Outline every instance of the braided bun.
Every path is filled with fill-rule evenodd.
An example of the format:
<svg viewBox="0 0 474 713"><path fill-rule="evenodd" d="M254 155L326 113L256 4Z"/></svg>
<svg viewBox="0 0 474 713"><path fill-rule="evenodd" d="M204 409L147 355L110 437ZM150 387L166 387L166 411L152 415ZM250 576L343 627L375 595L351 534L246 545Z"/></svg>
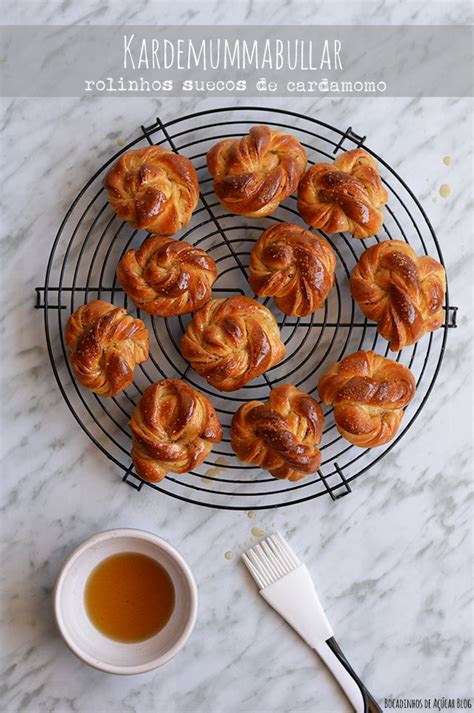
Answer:
<svg viewBox="0 0 474 713"><path fill-rule="evenodd" d="M231 432L231 443L235 452L241 460L261 467L267 470L276 478L296 481L318 470L321 458L318 446L322 437L323 416L320 406L312 397L291 385L285 384L272 389L267 404L257 401L251 401L242 405L232 419Z"/></svg>
<svg viewBox="0 0 474 713"><path fill-rule="evenodd" d="M297 225L285 223L280 223L265 230L254 246L251 256L249 283L257 295L261 297L273 296L276 305L284 314L302 317L316 311L324 302L334 283L336 260L333 250L326 240Z"/></svg>
<svg viewBox="0 0 474 713"><path fill-rule="evenodd" d="M337 428L341 435L356 446L368 448L375 447L388 442L395 436L403 417L403 410L413 399L416 388L415 378L410 370L403 365L370 351L358 351L337 362L320 380L318 386L319 394L324 403L334 407L334 417Z"/></svg>
<svg viewBox="0 0 474 713"><path fill-rule="evenodd" d="M211 288L217 276L217 269L214 260L204 251L185 242L165 237L153 235L147 238L138 250L130 250L122 257L117 268L117 277L124 290L138 307L151 314L164 317L192 312L207 302L211 294Z"/></svg>
<svg viewBox="0 0 474 713"><path fill-rule="evenodd" d="M108 200L120 218L130 223L132 227L163 235L173 235L189 222L192 213L197 204L199 195L199 187L197 175L193 165L188 158L158 146L152 146L129 151L122 155L105 176L104 185L108 192Z"/></svg>
<svg viewBox="0 0 474 713"><path fill-rule="evenodd" d="M274 130L266 126L255 126L250 129L249 133L240 139L227 139L213 146L208 153L207 160L209 172L214 179L214 191L225 209L232 213L249 217L260 218L268 215L274 211L280 203L295 191L303 174L307 159L305 151L297 139L291 136Z"/></svg>
<svg viewBox="0 0 474 713"><path fill-rule="evenodd" d="M192 367L213 386L222 391L230 391L238 389L265 372L282 359L285 353L285 348L281 340L278 326L274 317L268 309L256 301L244 296L236 296L226 299L211 299L205 306L195 313L183 336L181 344L183 357L190 362Z"/></svg>
<svg viewBox="0 0 474 713"><path fill-rule="evenodd" d="M101 300L95 300L78 308L69 318L65 330L65 341L68 348L71 366L76 377L83 386L102 396L113 396L132 384L134 367L148 359L149 347L148 332L142 320L132 317L123 309Z"/></svg>
<svg viewBox="0 0 474 713"><path fill-rule="evenodd" d="M413 248L403 241L389 240L373 246L363 253L351 276L350 283L352 294L366 317L377 322L378 332L390 342L390 350L397 351L418 341L425 333L433 331L440 327L445 321L443 306L446 288L445 270L441 264L429 256L417 257Z"/></svg>
<svg viewBox="0 0 474 713"><path fill-rule="evenodd" d="M150 386L146 389L134 411L130 424L132 435L132 446L131 457L138 475L144 479L153 482L161 481L169 471L176 473L188 472L202 463L214 445L222 439L222 431L215 410L207 397L181 380L165 379Z"/></svg>
<svg viewBox="0 0 474 713"><path fill-rule="evenodd" d="M304 175L298 188L298 209L305 222L314 227L329 233L333 233L347 231L357 238L362 239L377 233L383 225L383 208L389 197L383 187L375 161L368 153L361 149L356 149L342 154L336 158L333 164L323 163L313 165Z"/></svg>

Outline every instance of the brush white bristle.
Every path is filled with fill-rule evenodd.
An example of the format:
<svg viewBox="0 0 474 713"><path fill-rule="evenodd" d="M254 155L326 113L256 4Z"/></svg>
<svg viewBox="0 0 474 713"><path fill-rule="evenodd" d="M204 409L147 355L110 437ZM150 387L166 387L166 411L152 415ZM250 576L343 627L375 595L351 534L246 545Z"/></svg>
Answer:
<svg viewBox="0 0 474 713"><path fill-rule="evenodd" d="M266 538L242 554L242 558L247 567L261 590L287 575L301 564L299 559L283 538L279 532Z"/></svg>

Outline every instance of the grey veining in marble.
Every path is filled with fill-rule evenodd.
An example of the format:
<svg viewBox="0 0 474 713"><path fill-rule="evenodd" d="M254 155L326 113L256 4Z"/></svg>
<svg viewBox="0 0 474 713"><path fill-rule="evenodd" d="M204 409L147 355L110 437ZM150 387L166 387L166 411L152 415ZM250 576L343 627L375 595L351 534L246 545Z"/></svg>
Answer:
<svg viewBox="0 0 474 713"><path fill-rule="evenodd" d="M470 100L423 99L268 100L267 105L294 107L337 124L364 129L374 150L387 157L418 195L438 233L447 265L452 302L459 306L459 329L451 331L438 383L420 418L393 452L353 486L353 494L334 504L327 498L286 509L255 514L210 511L163 497L146 489L138 495L120 482L120 475L80 430L64 404L53 377L46 352L41 314L33 309L33 286L42 283L50 244L68 204L92 171L143 123L151 122L157 113L166 118L219 104L219 100L91 99L22 99L2 101L2 236L0 244L3 300L0 316L3 433L1 495L3 548L0 578L2 601L2 710L11 713L147 713L343 713L350 708L316 657L258 597L253 583L238 559L241 549L255 541L250 528L280 529L312 571L321 597L344 651L376 697L472 696L470 677L472 662L472 579L470 574L472 501L471 475L472 453L472 209ZM159 533L178 547L193 568L201 594L197 627L186 649L164 669L139 677L123 678L104 675L83 665L69 653L55 631L50 609L51 591L59 566L71 549L93 532L117 526L141 527ZM112 8L99 3L8 2L3 2L4 22L157 23L166 4L167 22L229 22L223 3L176 4L116 2ZM324 22L364 22L370 9L379 22L453 22L466 20L470 9L465 3L353 3L343 14L341 2L325 14ZM310 13L310 3L236 3L232 22L261 22L274 4L273 22L323 22L318 12ZM439 192L442 183L452 187L446 200Z"/></svg>

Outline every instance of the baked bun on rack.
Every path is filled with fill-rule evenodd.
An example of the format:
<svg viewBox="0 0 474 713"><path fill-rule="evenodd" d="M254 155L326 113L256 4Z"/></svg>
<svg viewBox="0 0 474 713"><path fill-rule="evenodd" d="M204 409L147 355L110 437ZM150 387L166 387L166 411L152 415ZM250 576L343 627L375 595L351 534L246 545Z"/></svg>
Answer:
<svg viewBox="0 0 474 713"><path fill-rule="evenodd" d="M334 252L327 241L298 225L286 223L278 223L264 231L252 250L249 277L249 284L259 297L273 297L277 307L285 314L302 317L314 312L323 304L334 283L336 260Z"/></svg>
<svg viewBox="0 0 474 713"><path fill-rule="evenodd" d="M283 358L285 350L275 318L268 309L256 301L244 296L235 296L225 299L212 299L203 307L195 313L182 338L181 349L183 357L188 361L198 374L207 380L209 384L222 391L232 391L240 388L268 370Z"/></svg>
<svg viewBox="0 0 474 713"><path fill-rule="evenodd" d="M328 233L347 232L360 239L375 235L381 229L383 222L383 208L389 196L383 187L375 160L366 152L360 148L340 154L332 164L326 163L318 163L310 167L301 180L298 191L298 209L305 222L312 226Z"/></svg>
<svg viewBox="0 0 474 713"><path fill-rule="evenodd" d="M126 310L101 300L95 300L78 308L69 318L65 330L65 342L68 349L71 366L78 381L86 388L102 396L112 397L132 384L134 367L148 359L149 347L149 339L148 332L142 320L132 317Z"/></svg>
<svg viewBox="0 0 474 713"><path fill-rule="evenodd" d="M117 277L123 289L138 307L151 314L164 317L189 313L203 306L211 296L212 285L217 277L217 269L214 260L204 251L186 242L155 235L147 238L138 250L129 250L121 259L117 268Z"/></svg>
<svg viewBox="0 0 474 713"><path fill-rule="evenodd" d="M396 351L415 343L425 334L438 328L445 322L445 314L443 309L446 287L445 271L442 265L430 256L417 257L413 248L405 242L397 240L388 240L368 248L361 256L351 276L350 283L352 294L366 317L376 322L378 332L390 342L390 350Z"/></svg>
<svg viewBox="0 0 474 713"><path fill-rule="evenodd" d="M415 395L416 383L412 372L405 366L371 351L357 351L338 362L319 380L318 389L320 397L325 404L333 406L335 423L340 434L354 445L366 448L376 447L389 442L397 432L403 417L403 410L411 401Z"/></svg>
<svg viewBox="0 0 474 713"><path fill-rule="evenodd" d="M232 213L249 217L260 218L268 215L276 209L280 203L295 191L303 174L307 159L305 150L295 137L274 130L267 126L256 126L251 128L248 134L239 139L226 139L213 146L208 153L207 158L208 169L214 180L214 190L224 208Z"/></svg>
<svg viewBox="0 0 474 713"><path fill-rule="evenodd" d="M322 438L323 416L320 406L312 397L289 384L283 384L272 389L267 404L253 400L242 405L232 419L231 432L231 444L239 459L267 470L276 478L297 481L318 470L321 458L318 446Z"/></svg>
<svg viewBox="0 0 474 713"><path fill-rule="evenodd" d="M191 215L197 204L199 195L199 187L197 175L192 163L187 157L177 154L170 150L157 146L151 146L129 151L122 155L106 174L104 181L104 186L108 193L109 202L120 218L130 223L133 228L163 235L173 235L189 222Z"/></svg>
<svg viewBox="0 0 474 713"><path fill-rule="evenodd" d="M166 379L153 384L146 389L135 409L130 424L132 435L132 446L131 457L138 475L149 482L157 482L163 479L169 471L176 473L186 473L202 463L214 445L222 439L222 430L213 406L207 397L182 380Z"/></svg>

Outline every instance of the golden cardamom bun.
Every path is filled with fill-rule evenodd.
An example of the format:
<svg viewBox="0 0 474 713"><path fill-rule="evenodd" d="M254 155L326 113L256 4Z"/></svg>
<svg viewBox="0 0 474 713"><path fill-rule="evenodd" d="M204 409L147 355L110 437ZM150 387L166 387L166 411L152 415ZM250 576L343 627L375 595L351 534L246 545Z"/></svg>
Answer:
<svg viewBox="0 0 474 713"><path fill-rule="evenodd" d="M157 482L163 479L168 472L183 473L190 471L203 462L215 443L222 440L222 430L213 406L207 397L182 380L164 379L148 387L135 408L130 424L132 435L132 446L131 457L138 475L149 482Z"/></svg>
<svg viewBox="0 0 474 713"><path fill-rule="evenodd" d="M375 235L383 225L383 208L389 196L383 187L375 160L363 149L356 149L339 155L332 164L326 163L318 163L310 167L301 180L298 191L298 209L305 222L312 226L328 233L347 232L360 239Z"/></svg>
<svg viewBox="0 0 474 713"><path fill-rule="evenodd" d="M242 405L232 419L231 432L231 444L239 459L267 470L276 478L297 481L318 470L321 458L318 446L322 438L323 418L322 410L315 399L291 385L285 384L272 388L267 404L257 401L251 401Z"/></svg>
<svg viewBox="0 0 474 713"><path fill-rule="evenodd" d="M350 283L352 294L366 317L376 322L378 332L390 342L390 350L396 351L415 343L425 334L438 328L446 321L443 306L446 289L446 281L445 270L441 264L429 256L418 257L412 247L403 241L389 240L370 247L362 254L351 276Z"/></svg>
<svg viewBox="0 0 474 713"><path fill-rule="evenodd" d="M197 373L207 380L209 384L222 391L232 391L240 388L268 370L283 358L285 350L275 318L268 309L256 301L244 296L235 296L225 299L212 299L203 307L195 313L182 338L181 347L182 355L191 365Z"/></svg>
<svg viewBox="0 0 474 713"><path fill-rule="evenodd" d="M276 305L284 314L303 317L317 310L324 302L334 283L336 260L334 252L326 240L295 224L279 223L264 231L252 250L249 274L249 284L259 297L273 297Z"/></svg>
<svg viewBox="0 0 474 713"><path fill-rule="evenodd" d="M129 250L121 259L117 268L117 277L123 289L138 307L151 314L166 317L192 312L205 304L211 296L212 286L217 276L217 270L215 262L205 251L185 242L162 236L152 235L147 238L138 250Z"/></svg>
<svg viewBox="0 0 474 713"><path fill-rule="evenodd" d="M197 175L192 162L186 157L157 145L129 151L122 155L106 174L104 182L109 202L120 218L130 223L134 229L143 230L161 235L172 235L188 224L199 199L199 187Z"/></svg>
<svg viewBox="0 0 474 713"><path fill-rule="evenodd" d="M264 217L275 211L279 204L296 190L307 163L307 155L299 141L294 137L274 130L267 126L256 126L251 128L248 134L239 139L226 139L213 146L208 153L207 158L208 169L214 180L214 189L223 207L231 213L256 218Z"/></svg>
<svg viewBox="0 0 474 713"><path fill-rule="evenodd" d="M148 358L149 348L149 336L143 321L128 314L126 310L101 300L95 300L78 308L69 318L65 330L65 342L68 349L71 366L76 377L83 386L102 396L111 397L128 387L132 383L135 366L143 362Z"/></svg>
<svg viewBox="0 0 474 713"><path fill-rule="evenodd" d="M413 399L416 389L415 379L411 371L405 366L371 351L357 351L338 362L319 380L318 389L320 397L325 404L333 406L335 423L341 435L356 446L370 448L382 445L393 439L397 432L403 417L403 410Z"/></svg>

